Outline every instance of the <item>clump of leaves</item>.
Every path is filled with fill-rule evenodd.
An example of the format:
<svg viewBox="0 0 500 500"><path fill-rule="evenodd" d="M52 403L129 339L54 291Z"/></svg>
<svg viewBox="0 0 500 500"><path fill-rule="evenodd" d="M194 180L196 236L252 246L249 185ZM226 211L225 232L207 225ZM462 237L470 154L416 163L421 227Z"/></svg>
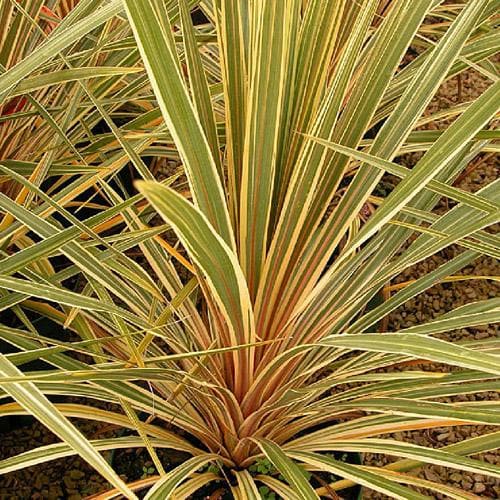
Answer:
<svg viewBox="0 0 500 500"><path fill-rule="evenodd" d="M156 473L156 470L154 466L143 466L142 471L141 479L145 479L147 477L152 475Z"/></svg>
<svg viewBox="0 0 500 500"><path fill-rule="evenodd" d="M265 458L257 458L256 462L247 469L252 473L257 473L269 475L277 475L278 471L275 466L271 463L269 459Z"/></svg>
<svg viewBox="0 0 500 500"><path fill-rule="evenodd" d="M150 107L120 126L108 115L105 98L87 90L84 104L109 127L103 137L73 137L62 117L55 118L64 135L70 164L85 171L63 171L49 190L15 163L0 163L3 174L22 186L28 196L15 200L0 194L0 208L12 223L0 227L2 245L0 306L19 317L19 328L0 326L0 337L20 350L0 357L0 397L16 400L0 404L0 415L32 414L61 438L61 442L0 461L0 473L78 453L128 498L136 498L136 484L125 484L99 453L107 449L146 447L159 476L145 498L185 498L224 479L233 498L257 498L263 494L311 500L358 483L394 498L427 498L411 488L417 485L459 499L462 491L405 473L425 462L498 477L499 467L468 456L498 447L500 433L493 432L436 450L387 438L390 433L464 424L499 425L500 418L495 404L439 402L439 398L495 390L500 366L496 343L484 339L457 345L434 337L439 333L500 320L499 299L472 302L428 322L394 332L377 332L375 326L386 315L441 280L460 279L459 270L481 255L498 256L498 237L486 230L500 218L498 180L471 195L452 185L476 154L497 149L498 132L492 129L499 100L500 84L491 58L497 50L494 1L478 0L446 4L436 0L284 0L279 2L226 0L80 0L78 16L65 18L66 28L51 31L45 43L0 76L0 98L6 103L32 75L69 62L74 76L79 63L101 49L66 54L81 39L124 57L115 61L126 73L142 59L146 72L126 85L127 101L146 96ZM441 83L473 66L492 82L477 99L432 116L422 116ZM453 244L464 249L453 259L393 291L389 284L397 274ZM177 191L168 186L174 179L158 183L146 164L147 158L171 155L180 158L190 189ZM88 441L72 423L73 416L136 430L135 435ZM324 454L331 453L384 453L399 459L389 467L369 468ZM80 338L67 343L38 334L31 318L41 313ZM191 456L167 473L156 453L160 447ZM139 193L131 197L115 178L127 163L133 167ZM374 190L386 172L400 180L387 196L374 196ZM343 479L317 489L306 471L329 473ZM423 157L410 169L393 161L399 155L421 151ZM81 203L92 208L92 215L74 214L75 201L88 187L93 193ZM42 358L53 369L34 373L23 369L23 363ZM196 4L205 12L208 24L194 28L189 13ZM455 120L444 130L418 130L445 115ZM117 24L133 37L107 40L107 31ZM51 395L85 397L80 404L52 403ZM432 211L443 196L458 202L445 213ZM383 288L390 296L370 311L364 307ZM412 62L401 64L411 44L420 46ZM115 403L106 411L85 403L90 399ZM413 362L436 363L422 371L412 369ZM67 288L78 277L83 286L77 291ZM274 474L250 471L254 464ZM218 463L219 472L199 468ZM54 158L49 155L46 166L55 169ZM175 233L177 240L164 237L168 229Z"/></svg>
<svg viewBox="0 0 500 500"><path fill-rule="evenodd" d="M264 500L276 500L276 493L266 486L260 486L258 490L261 499Z"/></svg>

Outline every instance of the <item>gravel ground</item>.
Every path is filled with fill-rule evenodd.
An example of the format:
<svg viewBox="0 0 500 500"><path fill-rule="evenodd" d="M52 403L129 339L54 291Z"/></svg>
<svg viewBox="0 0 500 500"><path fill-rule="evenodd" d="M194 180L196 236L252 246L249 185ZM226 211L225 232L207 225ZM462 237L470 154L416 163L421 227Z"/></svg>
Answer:
<svg viewBox="0 0 500 500"><path fill-rule="evenodd" d="M389 330L396 330L429 321L459 306L472 302L500 296L500 284L487 280L471 280L460 282L440 284L409 301L391 314L389 320ZM429 465L415 471L416 476L465 490L482 498L500 498L500 480L489 477L460 470L454 470L435 465ZM480 436L498 429L492 426L473 425L450 428L438 428L426 431L399 432L389 436L395 439L434 448L438 448L473 437ZM471 70L462 75L460 79L456 78L444 83L426 113L433 113L461 102L470 101L483 92L488 85L488 81L475 71ZM464 175L458 178L454 185L464 190L474 192L498 178L500 171L500 164L496 156L483 154L470 164ZM413 279L429 272L461 252L459 247L453 246L407 270L395 279L394 284ZM499 325L489 325L452 331L438 336L449 341L479 340L499 336ZM493 258L482 257L460 271L456 275L500 275L500 263ZM499 400L500 395L494 391L451 398L442 398L438 400L443 402L464 401ZM380 454L365 454L364 464L381 466L396 460ZM500 452L497 450L472 457L500 466ZM436 364L424 364L416 369L450 371L450 367ZM386 499L388 496L366 489L362 497L369 499ZM417 490L436 499L449 498L441 494L427 490ZM422 128L445 128L449 126L451 119ZM434 211L439 214L449 209L447 203L444 199ZM404 159L413 164L421 155L413 154ZM499 228L497 225L487 230L498 232Z"/></svg>
<svg viewBox="0 0 500 500"><path fill-rule="evenodd" d="M389 326L391 330L407 327L433 319L450 310L470 302L487 299L499 295L500 287L497 283L483 280L469 281L436 285L423 294L413 299L390 315ZM419 469L417 476L466 490L476 494L483 498L500 498L500 480L460 470L455 470L433 465ZM438 428L426 431L399 432L388 437L429 447L438 448L473 437L479 436L497 429L491 426L477 425L448 428ZM439 337L449 341L479 340L499 336L499 325L489 325L457 330L441 335ZM395 281L399 282L416 277L436 267L446 261L456 249L451 249L444 253L437 255L407 271ZM465 275L500 275L500 264L493 259L482 257L456 274ZM438 400L443 402L464 401L499 400L500 396L495 392L459 396L455 398L442 398ZM365 454L364 464L382 466L392 461L389 456L375 454ZM496 451L473 456L493 464L500 465L500 453ZM416 369L449 371L450 367L433 364L426 364L413 367ZM364 493L364 498L375 499L391 498L369 490ZM422 491L435 499L448 498L441 494Z"/></svg>
<svg viewBox="0 0 500 500"><path fill-rule="evenodd" d="M49 462L45 465L34 466L26 469L0 476L0 500L30 500L47 499L54 500L58 499L79 500L84 496L101 491L106 487L107 482L82 460L77 457L70 457ZM41 446L59 442L58 438L51 433L41 424L37 422L30 426L23 427L3 435L0 444L0 457L5 458ZM79 428L88 436L95 435L101 425L87 421L77 421ZM108 433L105 437L111 437Z"/></svg>

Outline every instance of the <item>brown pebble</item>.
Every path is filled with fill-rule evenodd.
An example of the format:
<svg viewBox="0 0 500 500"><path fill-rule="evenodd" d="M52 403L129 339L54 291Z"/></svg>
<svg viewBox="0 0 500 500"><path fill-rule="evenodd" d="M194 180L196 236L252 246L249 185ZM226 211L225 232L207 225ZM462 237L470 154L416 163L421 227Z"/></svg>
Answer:
<svg viewBox="0 0 500 500"><path fill-rule="evenodd" d="M431 481L438 482L439 482L439 476L434 472L428 469L427 468L424 472L424 475L426 479Z"/></svg>
<svg viewBox="0 0 500 500"><path fill-rule="evenodd" d="M69 472L69 477L74 480L78 480L83 478L84 477L84 473L82 471L74 469Z"/></svg>
<svg viewBox="0 0 500 500"><path fill-rule="evenodd" d="M480 482L474 484L474 488L473 489L474 493L482 493L486 490L486 486L482 483L478 483Z"/></svg>
<svg viewBox="0 0 500 500"><path fill-rule="evenodd" d="M71 479L70 476L66 475L68 476L64 476L63 481L66 486L67 489L72 490L70 489L75 489L77 484L76 483L76 482Z"/></svg>
<svg viewBox="0 0 500 500"><path fill-rule="evenodd" d="M461 484L464 490L471 490L473 485L473 483L469 481L465 480L462 480Z"/></svg>
<svg viewBox="0 0 500 500"><path fill-rule="evenodd" d="M446 440L450 435L450 433L448 432L446 433L445 433L437 435L436 439L441 442L442 441Z"/></svg>
<svg viewBox="0 0 500 500"><path fill-rule="evenodd" d="M489 333L486 329L486 331L481 331L476 333L475 335L475 339L478 340L484 339L489 337Z"/></svg>

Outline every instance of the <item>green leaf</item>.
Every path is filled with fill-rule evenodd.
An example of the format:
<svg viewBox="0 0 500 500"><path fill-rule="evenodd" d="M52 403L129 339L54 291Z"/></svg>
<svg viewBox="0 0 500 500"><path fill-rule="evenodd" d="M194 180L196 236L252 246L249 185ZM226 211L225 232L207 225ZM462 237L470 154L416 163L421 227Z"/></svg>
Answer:
<svg viewBox="0 0 500 500"><path fill-rule="evenodd" d="M500 357L490 354L478 352L452 343L422 335L425 331L425 327L419 328L419 333L387 333L377 334L373 333L357 334L333 335L325 338L322 344L331 346L364 351L390 353L431 360L440 363L444 363L498 375L500 374ZM462 323L465 327L468 323Z"/></svg>
<svg viewBox="0 0 500 500"><path fill-rule="evenodd" d="M197 43L196 34L189 11L187 0L179 0L179 6L180 16L182 24L183 39L188 69L192 100L195 106L199 120L211 149L213 158L221 181L225 180L221 162L221 153L218 140L216 123L211 99L210 90L205 72L202 63Z"/></svg>
<svg viewBox="0 0 500 500"><path fill-rule="evenodd" d="M413 171L397 164L358 150L327 141L317 137L306 136L315 142L338 152L367 163L375 167L404 179ZM448 197L465 205L490 213L496 213L500 208L498 204L483 198L479 195L467 192L441 182L434 180L430 180L426 186L426 188L442 196Z"/></svg>
<svg viewBox="0 0 500 500"><path fill-rule="evenodd" d="M313 453L289 451L290 455L297 459L320 469L351 480L358 484L368 487L389 496L392 498L414 500L420 500L429 499L427 495L422 495L410 489L393 482L379 475L375 472L369 471L358 466L348 464L344 462L326 456Z"/></svg>
<svg viewBox="0 0 500 500"><path fill-rule="evenodd" d="M244 471L235 471L234 473L238 482L237 486L231 488L236 499L243 500L261 500L261 488L257 488L257 486L254 480L248 471L242 470Z"/></svg>
<svg viewBox="0 0 500 500"><path fill-rule="evenodd" d="M291 31L299 3L295 0L283 0L279 2L271 2L264 0L256 0L252 6L251 38L252 42L251 56L252 60L249 70L248 119L246 125L241 184L240 203L239 238L240 247L239 252L241 264L248 282L251 298L255 297L264 263L268 245L267 239L273 202L274 180L279 159L278 155L279 141L282 130L286 125L283 114L283 102L287 84L286 78L289 70L291 46L294 42Z"/></svg>
<svg viewBox="0 0 500 500"><path fill-rule="evenodd" d="M113 67L99 66L94 67L78 67L45 74L41 74L34 77L24 79L17 85L13 91L9 93L9 97L12 97L28 93L49 86L72 81L127 74L136 73L142 71L142 68Z"/></svg>
<svg viewBox="0 0 500 500"><path fill-rule="evenodd" d="M191 477L191 475L204 465L217 459L217 455L211 454L206 454L198 457L194 457L187 460L161 478L151 490L150 489L144 499L147 500L164 500L170 497L171 494L180 483Z"/></svg>
<svg viewBox="0 0 500 500"><path fill-rule="evenodd" d="M77 450L65 443L56 443L51 445L42 446L0 461L0 474L6 474L10 472L41 464L46 463L52 460L69 457L78 454ZM140 448L144 446L144 441L139 437L131 436L125 437L117 437L105 439L94 440L88 441L96 451L114 450L121 449ZM152 438L151 441L155 447L164 448L176 448L177 444L164 439Z"/></svg>
<svg viewBox="0 0 500 500"><path fill-rule="evenodd" d="M221 237L230 247L234 249L234 239L222 186L212 154L196 112L191 102L181 74L175 46L170 27L167 22L168 17L162 0L124 0L124 4L152 85L165 121L183 160L189 180L193 197L196 204L208 219Z"/></svg>
<svg viewBox="0 0 500 500"><path fill-rule="evenodd" d="M328 443L328 449L332 446L339 451L343 451L359 453L380 453L424 461L424 462L480 474L485 474L495 477L500 477L500 467L494 465L484 461L461 456L455 454L450 452L398 441L391 439L382 439L366 438L359 440L344 440L340 439Z"/></svg>
<svg viewBox="0 0 500 500"><path fill-rule="evenodd" d="M42 298L46 300L87 310L102 311L106 311L124 318L139 326L148 326L148 324L126 310L114 305L67 290L51 285L10 277L0 275L0 287L24 294Z"/></svg>
<svg viewBox="0 0 500 500"><path fill-rule="evenodd" d="M277 468L297 494L304 500L320 499L310 484L308 480L304 469L300 466L294 463L280 447L268 439L258 438L253 438L264 454L273 464Z"/></svg>
<svg viewBox="0 0 500 500"><path fill-rule="evenodd" d="M138 182L137 187L148 199L164 219L170 223L187 250L191 258L199 268L208 285L230 328L230 338L221 340L227 345L255 342L255 335L253 313L247 286L237 259L231 249L215 231L205 216L191 204L174 191L159 184L142 182ZM252 349L245 352L238 352L233 355L236 364L235 381L237 393L244 390L243 388L249 381L251 366Z"/></svg>

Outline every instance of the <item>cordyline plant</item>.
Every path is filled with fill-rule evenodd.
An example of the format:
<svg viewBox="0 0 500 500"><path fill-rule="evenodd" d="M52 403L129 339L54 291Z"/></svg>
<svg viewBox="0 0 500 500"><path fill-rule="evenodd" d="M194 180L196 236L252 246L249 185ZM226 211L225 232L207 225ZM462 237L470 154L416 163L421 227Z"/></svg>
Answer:
<svg viewBox="0 0 500 500"><path fill-rule="evenodd" d="M263 486L285 499L334 498L336 492L357 483L394 498L428 498L410 486L426 488L457 499L475 496L404 472L428 463L499 477L500 467L467 456L499 447L500 432L491 432L436 450L388 438L393 432L470 424L499 425L500 416L496 402L441 403L438 398L496 390L500 364L497 341L485 340L454 344L435 338L435 334L500 320L500 299L470 303L423 324L395 332L379 331L378 323L399 306L437 283L456 278L462 268L482 255L498 257L498 237L486 229L499 220L500 189L496 181L473 194L454 187L454 181L478 153L498 151L492 128L500 99L500 84L491 57L497 52L500 38L493 28L498 1L474 0L450 4L435 0L200 0L83 0L36 48L0 75L0 96L5 103L31 89L26 82L43 78L47 94L53 73L67 71L86 111L106 125L105 131L73 136L72 120L82 125L76 113L54 119L65 140L57 143L61 151L44 163L44 176L34 178L8 157L0 163L2 174L30 195L16 200L0 194L0 208L11 223L2 225L1 310L11 309L19 326L1 326L0 337L19 350L0 356L0 415L32 414L63 440L59 442L0 461L0 474L78 453L116 488L107 495L136 498L136 490L150 487L146 499L186 498L211 484L238 499L259 498ZM82 62L74 52L75 42L89 45L81 57L105 66L98 54L114 43L136 54L113 63L125 83L128 123L116 124L108 101L77 71ZM442 82L472 67L491 82L479 98L430 115L423 114ZM126 485L100 453L105 450L146 447L159 475ZM463 250L441 266L400 287L379 305L366 307L402 271L455 243ZM68 418L92 419L135 431L118 437L88 441ZM147 163L152 155L180 158L189 190L176 173L156 183ZM344 453L384 453L399 459L386 468L355 465L336 458ZM33 319L40 314L67 328L66 341L42 335ZM130 196L115 178L128 162L136 171L138 193ZM162 447L186 452L186 461L167 471L157 453ZM382 197L376 188L386 173L398 180L388 195ZM411 151L423 153L411 169L394 160ZM130 33L122 42L106 38L114 22ZM208 23L194 27L189 12L201 7ZM25 363L43 359L52 369L29 371ZM53 403L53 395L77 396L81 403ZM263 474L255 464L265 458L277 474ZM445 213L432 210L443 197L451 201ZM438 130L423 130L441 119L452 124ZM426 371L415 370L414 361L435 363ZM95 211L90 215L73 207L88 202ZM327 486L318 474L340 478ZM52 171L58 189L44 181ZM131 75L143 62L146 73ZM412 61L407 58L409 46L416 48ZM104 409L91 401L113 402ZM104 87L111 76L100 74Z"/></svg>

